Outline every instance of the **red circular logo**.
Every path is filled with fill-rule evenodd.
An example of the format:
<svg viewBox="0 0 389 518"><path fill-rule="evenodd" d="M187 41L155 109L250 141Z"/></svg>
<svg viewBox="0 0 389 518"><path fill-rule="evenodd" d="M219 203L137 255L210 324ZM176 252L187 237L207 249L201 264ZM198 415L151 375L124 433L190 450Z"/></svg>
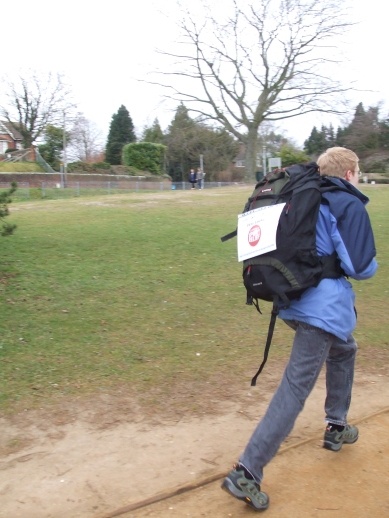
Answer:
<svg viewBox="0 0 389 518"><path fill-rule="evenodd" d="M254 247L255 246L259 243L261 235L261 230L259 226L258 225L254 225L249 231L248 236L248 241L250 245Z"/></svg>

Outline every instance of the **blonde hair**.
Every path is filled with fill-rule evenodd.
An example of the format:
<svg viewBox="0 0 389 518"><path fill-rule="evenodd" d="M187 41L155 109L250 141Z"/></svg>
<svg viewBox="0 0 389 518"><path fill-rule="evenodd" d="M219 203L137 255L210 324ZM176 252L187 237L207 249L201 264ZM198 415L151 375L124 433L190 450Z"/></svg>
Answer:
<svg viewBox="0 0 389 518"><path fill-rule="evenodd" d="M358 156L351 150L341 147L328 148L323 154L321 154L317 161L320 169L320 174L324 176L330 176L344 178L348 170L354 173L357 168L359 160Z"/></svg>

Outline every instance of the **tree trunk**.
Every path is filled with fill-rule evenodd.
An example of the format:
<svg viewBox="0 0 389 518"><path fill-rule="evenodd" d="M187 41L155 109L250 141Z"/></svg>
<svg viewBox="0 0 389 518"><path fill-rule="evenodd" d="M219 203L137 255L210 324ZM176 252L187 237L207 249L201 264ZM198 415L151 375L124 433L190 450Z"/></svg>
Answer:
<svg viewBox="0 0 389 518"><path fill-rule="evenodd" d="M24 149L30 148L32 145L32 137L29 133L25 133L21 132L23 137L23 145Z"/></svg>
<svg viewBox="0 0 389 518"><path fill-rule="evenodd" d="M250 128L247 137L245 144L246 148L245 153L245 178L246 182L251 182L256 181L255 174L257 166L257 142L258 128Z"/></svg>

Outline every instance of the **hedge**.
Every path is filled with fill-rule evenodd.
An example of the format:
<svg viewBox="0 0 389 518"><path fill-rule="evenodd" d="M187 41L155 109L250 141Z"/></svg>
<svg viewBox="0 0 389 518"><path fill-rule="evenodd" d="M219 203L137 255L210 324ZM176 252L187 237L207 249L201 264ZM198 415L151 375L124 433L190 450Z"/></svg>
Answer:
<svg viewBox="0 0 389 518"><path fill-rule="evenodd" d="M133 143L128 144L123 147L122 158L123 164L133 167L143 171L147 170L153 174L158 175L163 175L163 170L164 158L167 149L165 145L145 142Z"/></svg>

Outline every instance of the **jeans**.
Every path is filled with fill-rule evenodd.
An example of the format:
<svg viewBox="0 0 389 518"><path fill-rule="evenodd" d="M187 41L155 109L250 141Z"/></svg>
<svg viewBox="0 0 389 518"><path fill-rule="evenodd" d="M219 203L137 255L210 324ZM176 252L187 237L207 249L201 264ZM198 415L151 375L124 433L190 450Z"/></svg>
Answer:
<svg viewBox="0 0 389 518"><path fill-rule="evenodd" d="M240 459L240 463L252 474L257 483L261 483L263 476L263 468L276 454L282 442L289 434L293 428L296 419L303 408L306 400L313 388L323 365L326 360L326 381L327 395L325 403L326 421L340 425L347 425L347 415L351 400L355 360L357 345L351 334L346 343L333 335L321 329L302 322L288 321L287 324L296 329L291 355L283 376L281 383L274 395L264 416L255 430L245 450Z"/></svg>

